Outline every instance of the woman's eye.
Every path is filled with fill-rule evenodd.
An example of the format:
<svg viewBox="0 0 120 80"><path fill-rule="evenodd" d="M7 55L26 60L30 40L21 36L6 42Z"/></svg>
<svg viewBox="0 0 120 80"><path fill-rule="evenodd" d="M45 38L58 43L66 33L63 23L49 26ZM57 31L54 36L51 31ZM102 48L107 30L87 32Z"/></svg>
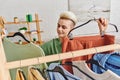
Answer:
<svg viewBox="0 0 120 80"><path fill-rule="evenodd" d="M57 27L59 28L60 26L58 23Z"/></svg>
<svg viewBox="0 0 120 80"><path fill-rule="evenodd" d="M62 26L63 29L66 29L66 26Z"/></svg>

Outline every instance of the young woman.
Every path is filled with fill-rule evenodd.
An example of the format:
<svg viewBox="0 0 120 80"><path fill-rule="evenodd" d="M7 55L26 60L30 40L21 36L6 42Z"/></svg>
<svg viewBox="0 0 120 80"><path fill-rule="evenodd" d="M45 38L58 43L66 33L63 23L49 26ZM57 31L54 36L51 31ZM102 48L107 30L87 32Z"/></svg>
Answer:
<svg viewBox="0 0 120 80"><path fill-rule="evenodd" d="M61 13L57 24L57 28L58 38L53 39L47 42L42 45L41 46L45 53L45 55L49 55L61 53L62 51L62 39L66 37L67 37L68 34L70 30L74 28L77 22L77 19L74 13L69 11L64 11L66 12ZM106 27L107 29L108 21L104 18L101 18L98 20L97 21L99 27L100 33L101 35L104 31L105 33Z"/></svg>

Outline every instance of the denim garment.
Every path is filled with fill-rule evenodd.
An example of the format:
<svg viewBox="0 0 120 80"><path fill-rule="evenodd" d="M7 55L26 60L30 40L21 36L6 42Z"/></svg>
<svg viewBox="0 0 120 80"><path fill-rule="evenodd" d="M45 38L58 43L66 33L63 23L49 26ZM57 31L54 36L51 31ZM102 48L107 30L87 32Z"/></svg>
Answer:
<svg viewBox="0 0 120 80"><path fill-rule="evenodd" d="M106 54L108 53L104 54L99 53L94 55L93 58L94 59L98 61L103 67L112 71L118 75L120 76L120 52L112 52L114 53L110 53ZM101 73L100 74L104 72L104 70L97 66L93 64L92 66L92 70L97 73Z"/></svg>
<svg viewBox="0 0 120 80"><path fill-rule="evenodd" d="M48 68L50 70L54 69L57 65L58 67L59 65L60 69L61 67L66 76L68 80L81 80L81 79L75 76L63 68L61 64L60 66L59 63L51 63ZM65 79L60 73L56 72L48 72L48 73L50 80L65 80Z"/></svg>

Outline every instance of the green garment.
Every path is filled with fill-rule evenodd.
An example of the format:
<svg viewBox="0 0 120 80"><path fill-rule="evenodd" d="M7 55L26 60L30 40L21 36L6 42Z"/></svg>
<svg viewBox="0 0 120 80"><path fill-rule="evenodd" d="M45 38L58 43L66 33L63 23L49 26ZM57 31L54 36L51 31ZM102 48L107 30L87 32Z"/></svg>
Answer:
<svg viewBox="0 0 120 80"><path fill-rule="evenodd" d="M42 45L41 46L41 47L44 51L45 55L50 55L60 53L62 52L62 48L61 43L59 38L54 38L56 39L53 39L47 42Z"/></svg>
<svg viewBox="0 0 120 80"><path fill-rule="evenodd" d="M62 52L62 45L59 38L54 38L56 39L53 39L47 42L42 45L41 46L42 50L43 49L46 56L49 55L57 54ZM52 62L49 62L48 65L49 67L49 64ZM58 62L57 60L56 62Z"/></svg>
<svg viewBox="0 0 120 80"><path fill-rule="evenodd" d="M3 38L3 45L7 61L8 62L19 60L22 60L32 58L43 56L45 56L44 52L41 47L38 46L32 43L29 43L24 45L16 44L12 42L7 38ZM14 69L10 69L11 80L15 80L16 72L17 69L19 69L19 68L18 68ZM28 67L21 67L20 65L20 68L21 69L22 69L25 74L26 78L27 78ZM48 67L47 66L44 62L43 64L37 65L35 66L39 66L42 71L43 69Z"/></svg>

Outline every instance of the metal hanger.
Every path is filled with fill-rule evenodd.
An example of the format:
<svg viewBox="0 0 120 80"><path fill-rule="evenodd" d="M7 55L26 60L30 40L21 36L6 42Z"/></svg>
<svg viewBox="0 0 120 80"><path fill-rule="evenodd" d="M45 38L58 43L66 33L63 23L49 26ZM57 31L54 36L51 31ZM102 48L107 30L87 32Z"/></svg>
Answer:
<svg viewBox="0 0 120 80"><path fill-rule="evenodd" d="M66 80L68 80L66 76L61 67L57 66L55 68L50 70L48 69L45 71L52 72L57 72L61 74L65 79Z"/></svg>
<svg viewBox="0 0 120 80"><path fill-rule="evenodd" d="M67 62L64 64L60 64L63 65L70 66L74 67L80 71L81 72L92 80L96 80L89 75L83 71L75 65L72 64L72 62Z"/></svg>
<svg viewBox="0 0 120 80"><path fill-rule="evenodd" d="M91 58L92 59L87 60L86 63L94 64L101 68L102 69L106 71L108 70L102 66L101 65L98 61ZM97 53L98 53L96 48L94 48L96 52Z"/></svg>
<svg viewBox="0 0 120 80"><path fill-rule="evenodd" d="M93 59L90 59L85 62L87 63L94 64L106 71L108 70L102 66L101 65L98 61Z"/></svg>
<svg viewBox="0 0 120 80"><path fill-rule="evenodd" d="M100 20L98 19L94 19L96 18L92 19L91 19L84 23L70 30L68 34L69 39L73 39L73 37L71 33L72 31L76 29L85 25L92 21ZM111 23L107 23L110 25L114 26L114 27L116 31L117 33L118 31L118 29L116 25Z"/></svg>
<svg viewBox="0 0 120 80"><path fill-rule="evenodd" d="M60 64L60 65L71 66L76 68L77 69L81 72L88 77L93 80L96 80L83 71L78 67L77 66L72 64L72 62L65 62L64 64ZM76 58L74 56L74 54L71 50L72 58ZM59 56L59 58L60 58L60 57Z"/></svg>

